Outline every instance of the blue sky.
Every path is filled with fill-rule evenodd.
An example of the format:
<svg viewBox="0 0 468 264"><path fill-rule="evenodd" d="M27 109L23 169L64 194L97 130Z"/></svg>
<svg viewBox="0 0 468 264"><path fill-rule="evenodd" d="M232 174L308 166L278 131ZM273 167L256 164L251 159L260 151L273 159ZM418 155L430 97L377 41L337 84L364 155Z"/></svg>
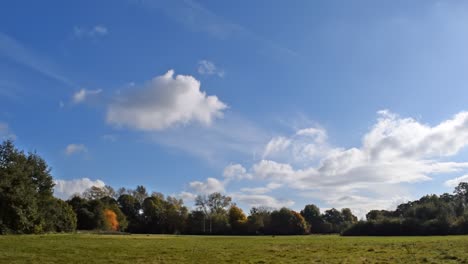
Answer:
<svg viewBox="0 0 468 264"><path fill-rule="evenodd" d="M468 115L465 111L467 99L468 33L468 3L461 1L234 1L147 1L80 1L75 3L59 1L16 1L1 4L0 13L0 138L15 138L17 146L29 150L36 150L53 166L52 174L57 180L56 194L62 198L95 184L132 188L142 183L150 190L183 197L189 205L193 195L221 191L232 196L244 209L261 204L299 209L309 202L324 208L349 206L359 215L371 208L390 208L397 203L429 193L451 192L456 181L467 180Z"/></svg>

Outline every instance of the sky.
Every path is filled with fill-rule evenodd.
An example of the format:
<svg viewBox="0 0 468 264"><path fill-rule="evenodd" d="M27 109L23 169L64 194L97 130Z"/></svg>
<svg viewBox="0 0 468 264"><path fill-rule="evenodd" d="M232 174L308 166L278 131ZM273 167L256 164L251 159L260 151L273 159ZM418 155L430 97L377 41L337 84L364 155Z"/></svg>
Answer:
<svg viewBox="0 0 468 264"><path fill-rule="evenodd" d="M0 3L0 139L14 139L18 148L36 152L47 160L56 183L55 196L65 199L94 185L133 188L143 184L148 190L182 198L190 207L196 195L222 191L247 211L253 206L286 207L299 210L311 202L323 209L349 207L362 218L369 209L393 209L397 204L426 195L451 192L458 182L468 180L468 88L468 28L468 3L464 1L226 1L160 0L78 1L27 1L19 0Z"/></svg>

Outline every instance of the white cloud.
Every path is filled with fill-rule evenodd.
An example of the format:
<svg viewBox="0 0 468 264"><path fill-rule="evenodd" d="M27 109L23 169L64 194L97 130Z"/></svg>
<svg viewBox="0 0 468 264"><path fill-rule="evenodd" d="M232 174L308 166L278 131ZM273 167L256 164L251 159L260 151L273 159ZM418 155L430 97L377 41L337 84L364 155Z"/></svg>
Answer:
<svg viewBox="0 0 468 264"><path fill-rule="evenodd" d="M274 161L268 160L262 160L256 164L252 167L252 171L255 177L263 179L268 179L284 181L288 181L290 179L294 181L296 172L294 170L291 165L287 164L279 163Z"/></svg>
<svg viewBox="0 0 468 264"><path fill-rule="evenodd" d="M83 102L88 99L92 96L95 96L101 93L102 91L102 89L93 90L81 89L75 93L74 94L72 98L72 100L74 104L78 104Z"/></svg>
<svg viewBox="0 0 468 264"><path fill-rule="evenodd" d="M54 192L54 196L65 200L66 199L75 194L81 194L87 189L93 186L100 187L104 187L105 183L101 180L91 180L88 178L80 178L82 179L64 180L55 180Z"/></svg>
<svg viewBox="0 0 468 264"><path fill-rule="evenodd" d="M263 155L264 158L274 154L276 153L280 153L287 149L291 144L291 140L285 137L275 137L269 141L265 148Z"/></svg>
<svg viewBox="0 0 468 264"><path fill-rule="evenodd" d="M9 140L14 140L16 139L16 135L12 132L8 124L6 123L0 122L0 139L2 140L6 140L11 139Z"/></svg>
<svg viewBox="0 0 468 264"><path fill-rule="evenodd" d="M409 200L411 192L405 187L414 183L432 180L434 176L468 170L468 162L457 162L448 160L468 145L468 112L462 112L434 126L421 123L411 118L402 118L388 111L379 111L377 122L363 137L361 146L348 148L333 147L328 143L326 130L317 127L302 129L289 137L274 137L265 147L262 160L255 162L248 170L241 166L234 170L228 166L226 170L251 175L248 179L281 185L283 188L291 190L303 197L312 197L330 207L349 207L362 216L365 211L371 209L388 209L399 201ZM240 188L242 195L262 195L273 190L267 187L251 188ZM468 180L468 175L447 181L444 185L452 187L462 180ZM264 197L248 196L259 200Z"/></svg>
<svg viewBox="0 0 468 264"><path fill-rule="evenodd" d="M327 133L323 128L311 127L310 128L300 129L291 137L278 136L271 139L266 146L263 153L263 160L268 158L273 159L284 160L291 163L305 163L314 161L326 155L332 150L327 142Z"/></svg>
<svg viewBox="0 0 468 264"><path fill-rule="evenodd" d="M238 164L231 164L225 168L223 174L224 178L231 180L232 179L240 180L243 179L251 179L252 177L252 175L246 172L246 170L242 165Z"/></svg>
<svg viewBox="0 0 468 264"><path fill-rule="evenodd" d="M154 78L141 88L137 90L133 90L120 95L114 102L109 105L107 113L107 122L120 127L124 126L138 130L149 131L154 131L163 130L177 124L187 124L194 121L206 125L210 125L215 118L219 118L223 116L223 110L228 107L215 96L207 96L205 92L200 91L200 82L191 76L178 75L174 77L174 71L170 70L166 74Z"/></svg>
<svg viewBox="0 0 468 264"><path fill-rule="evenodd" d="M86 146L82 144L70 144L66 146L65 150L65 154L70 155L78 153L84 153L88 151Z"/></svg>
<svg viewBox="0 0 468 264"><path fill-rule="evenodd" d="M198 73L204 75L217 75L222 78L225 74L224 70L218 68L213 62L206 60L202 60L198 62Z"/></svg>
<svg viewBox="0 0 468 264"><path fill-rule="evenodd" d="M263 194L271 192L271 191L279 188L282 187L282 184L277 183L273 182L269 182L265 187L245 188L241 188L241 191L245 193L254 194Z"/></svg>
<svg viewBox="0 0 468 264"><path fill-rule="evenodd" d="M88 37L92 37L103 36L107 35L109 33L108 28L102 25L97 25L91 28L81 27L74 27L74 36L78 38Z"/></svg>
<svg viewBox="0 0 468 264"><path fill-rule="evenodd" d="M468 174L461 176L456 178L445 181L444 185L445 184L448 187L454 188L454 187L458 186L459 183L464 182L468 182Z"/></svg>
<svg viewBox="0 0 468 264"><path fill-rule="evenodd" d="M216 192L224 193L225 191L224 187L224 183L215 178L208 178L207 177L206 182L194 181L190 183L189 182L189 186L194 193L197 194L210 194Z"/></svg>
<svg viewBox="0 0 468 264"><path fill-rule="evenodd" d="M182 198L185 204L190 203L194 203L197 196L196 194L189 192L184 191L177 195L175 196L180 197L181 200Z"/></svg>
<svg viewBox="0 0 468 264"><path fill-rule="evenodd" d="M291 200L287 200L277 199L271 196L262 194L246 194L238 193L236 194L232 194L232 197L234 200L247 205L250 207L266 207L276 209L278 209L282 207L289 207L294 206L295 202Z"/></svg>

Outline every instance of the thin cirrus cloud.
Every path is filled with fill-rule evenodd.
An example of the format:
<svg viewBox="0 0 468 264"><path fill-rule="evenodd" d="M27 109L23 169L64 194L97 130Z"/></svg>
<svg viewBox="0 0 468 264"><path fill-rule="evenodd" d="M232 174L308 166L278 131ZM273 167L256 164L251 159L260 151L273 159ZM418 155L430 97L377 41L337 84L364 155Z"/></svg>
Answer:
<svg viewBox="0 0 468 264"><path fill-rule="evenodd" d="M192 31L205 33L215 38L224 40L229 39L239 39L256 45L260 51L266 49L269 51L268 56L272 53L281 55L283 57L297 57L297 52L283 46L272 40L253 32L239 24L229 21L213 12L194 0L164 0L160 1L139 1L137 2L145 7L161 10L171 19L182 25Z"/></svg>
<svg viewBox="0 0 468 264"><path fill-rule="evenodd" d="M109 33L108 28L102 25L96 25L90 28L74 26L73 33L76 38L83 38L87 37L90 38L104 36L108 34Z"/></svg>
<svg viewBox="0 0 468 264"><path fill-rule="evenodd" d="M84 89L80 89L80 90L74 93L72 97L72 102L75 104L77 104L85 102L85 101L102 93L102 89L90 90Z"/></svg>
<svg viewBox="0 0 468 264"><path fill-rule="evenodd" d="M219 100L217 96L209 95L200 90L200 82L191 76L181 75L174 76L174 71L170 70L165 74L154 78L141 87L133 88L125 93L120 93L109 106L107 112L107 122L112 125L119 127L125 127L142 131L160 131L176 125L183 125L195 122L208 126L212 123L214 119L223 117L223 111L227 108L226 104Z"/></svg>
<svg viewBox="0 0 468 264"><path fill-rule="evenodd" d="M255 206L260 201L272 201L277 197L267 194L280 187L292 191L302 198L318 201L327 208L334 207L340 208L348 207L362 217L368 209L387 209L412 197L406 186L416 183L431 180L439 175L462 172L468 170L468 162L449 161L468 145L468 112L461 112L434 126L421 123L412 118L403 118L387 110L379 111L376 123L362 138L362 145L358 147L342 148L333 146L328 142L326 130L316 127L299 130L291 136L274 137L265 145L263 158L252 163L248 169L239 164L230 165L225 168L224 178L241 180L236 185L248 184L238 190L229 192L250 206ZM452 187L462 181L468 180L468 176L466 175L444 182L446 186ZM265 187L249 188L253 181L266 183ZM227 188L231 180L225 180L223 187Z"/></svg>
<svg viewBox="0 0 468 264"><path fill-rule="evenodd" d="M75 84L62 73L58 70L59 68L46 58L42 57L38 55L33 51L29 49L17 40L5 34L0 32L0 56L4 56L21 65L25 66L34 70L50 78L55 80L68 86L75 86Z"/></svg>
<svg viewBox="0 0 468 264"><path fill-rule="evenodd" d="M219 164L229 164L233 160L237 160L237 156L252 157L253 160L261 151L264 144L270 137L269 132L259 127L257 123L252 122L233 112L233 110L225 113L223 118L215 121L209 128L197 126L188 126L183 129L168 129L147 135L151 140L158 144L183 152L200 159L213 165L219 166Z"/></svg>
<svg viewBox="0 0 468 264"><path fill-rule="evenodd" d="M198 68L197 70L199 74L204 75L216 75L222 78L225 74L225 71L221 69L212 62L207 60L200 60L198 63Z"/></svg>
<svg viewBox="0 0 468 264"><path fill-rule="evenodd" d="M65 150L65 154L69 156L80 153L84 153L88 152L88 150L86 146L82 144L70 144L66 146Z"/></svg>

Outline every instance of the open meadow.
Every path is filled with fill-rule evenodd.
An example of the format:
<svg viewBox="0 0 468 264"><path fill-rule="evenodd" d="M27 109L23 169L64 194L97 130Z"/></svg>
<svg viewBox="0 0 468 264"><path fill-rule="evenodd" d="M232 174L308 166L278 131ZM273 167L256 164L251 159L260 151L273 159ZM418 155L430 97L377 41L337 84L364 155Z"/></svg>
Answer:
<svg viewBox="0 0 468 264"><path fill-rule="evenodd" d="M468 236L414 237L341 237L333 235L325 236L255 236L247 237L203 236L141 235L104 235L82 234L59 234L57 235L16 235L0 236L0 263L160 263L468 263Z"/></svg>

